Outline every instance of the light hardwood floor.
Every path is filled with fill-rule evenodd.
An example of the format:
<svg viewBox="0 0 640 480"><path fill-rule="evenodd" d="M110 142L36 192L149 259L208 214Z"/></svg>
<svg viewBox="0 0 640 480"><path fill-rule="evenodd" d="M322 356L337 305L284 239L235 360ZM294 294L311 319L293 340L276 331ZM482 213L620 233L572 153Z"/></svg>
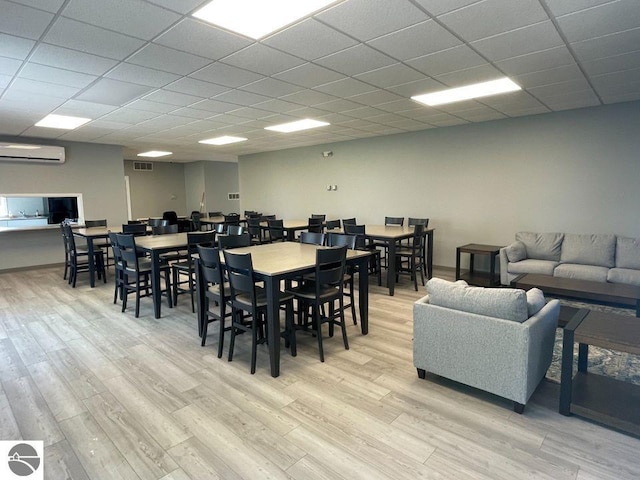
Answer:
<svg viewBox="0 0 640 480"><path fill-rule="evenodd" d="M507 479L534 478L557 479L640 479L640 440L577 418L557 414L558 386L544 380L521 416L512 412L510 402L431 375L420 381L412 364L412 303L425 293L415 291L405 278L392 298L372 283L370 301L370 334L363 337L352 323L348 329L351 350L345 351L339 335L325 341L326 363L319 363L315 339L300 333L297 358L283 350L280 378L269 376L266 346L259 346L257 374L250 376L248 338L238 337L235 359L230 363L217 357L217 334L215 325L205 348L200 347L195 320L185 295L172 311L163 304L163 318L154 320L150 299L143 299L140 319L133 318L133 304L124 315L112 302L113 282L90 289L84 274L74 290L62 280L60 268L0 274L0 438L6 440L20 439L45 440L45 478L174 480L291 478L302 480L325 479ZM435 275L450 278L453 271L438 268Z"/></svg>

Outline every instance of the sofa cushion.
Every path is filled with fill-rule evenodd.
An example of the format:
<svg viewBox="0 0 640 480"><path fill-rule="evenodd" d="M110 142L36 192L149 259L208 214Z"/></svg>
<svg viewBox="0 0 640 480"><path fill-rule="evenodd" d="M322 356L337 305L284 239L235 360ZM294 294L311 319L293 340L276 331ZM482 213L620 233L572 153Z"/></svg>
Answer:
<svg viewBox="0 0 640 480"><path fill-rule="evenodd" d="M527 258L527 254L526 247L524 243L520 241L517 241L505 248L505 252L510 263L511 262L518 262Z"/></svg>
<svg viewBox="0 0 640 480"><path fill-rule="evenodd" d="M543 308L545 304L545 300L543 292L537 288L532 288L526 292L527 305L528 311L528 316L530 317L534 315Z"/></svg>
<svg viewBox="0 0 640 480"><path fill-rule="evenodd" d="M437 278L433 278L427 282L427 289L429 296L429 303L438 306L460 311L520 322L526 321L528 317L526 295L524 290L504 288L487 288L466 286Z"/></svg>
<svg viewBox="0 0 640 480"><path fill-rule="evenodd" d="M640 286L640 270L632 269L617 268L613 268L608 271L607 281L613 283L619 283Z"/></svg>
<svg viewBox="0 0 640 480"><path fill-rule="evenodd" d="M508 264L508 272L512 274L520 274L529 273L553 275L554 270L560 263L556 261L543 260L527 259L519 262Z"/></svg>
<svg viewBox="0 0 640 480"><path fill-rule="evenodd" d="M583 235L573 234L565 234L562 245L561 262L566 263L588 265L595 265L605 267L615 267L615 259L616 239L615 235L601 234L587 234Z"/></svg>
<svg viewBox="0 0 640 480"><path fill-rule="evenodd" d="M617 237L616 248L615 267L625 269L636 269L640 270L640 238L621 237Z"/></svg>
<svg viewBox="0 0 640 480"><path fill-rule="evenodd" d="M527 258L532 259L560 261L561 247L564 235L561 233L546 233L524 232L517 232L515 240L523 242L526 248Z"/></svg>
<svg viewBox="0 0 640 480"><path fill-rule="evenodd" d="M601 282L606 282L609 269L605 267L592 265L568 264L560 264L554 271L553 276L557 277L577 279Z"/></svg>

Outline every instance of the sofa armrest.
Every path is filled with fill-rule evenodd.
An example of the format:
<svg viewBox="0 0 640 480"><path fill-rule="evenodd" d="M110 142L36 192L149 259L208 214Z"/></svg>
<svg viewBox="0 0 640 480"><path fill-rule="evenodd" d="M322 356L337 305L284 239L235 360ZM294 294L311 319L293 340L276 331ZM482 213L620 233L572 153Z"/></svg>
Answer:
<svg viewBox="0 0 640 480"><path fill-rule="evenodd" d="M507 286L509 285L508 272L508 258L506 252L507 246L500 249L499 255L500 275L500 280L502 285Z"/></svg>

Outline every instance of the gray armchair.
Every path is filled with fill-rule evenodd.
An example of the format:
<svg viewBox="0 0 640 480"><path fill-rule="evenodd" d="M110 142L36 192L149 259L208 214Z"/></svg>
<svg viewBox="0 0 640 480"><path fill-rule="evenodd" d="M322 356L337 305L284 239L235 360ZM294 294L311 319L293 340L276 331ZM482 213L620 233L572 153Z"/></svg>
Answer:
<svg viewBox="0 0 640 480"><path fill-rule="evenodd" d="M555 299L545 304L541 291L532 288L531 294L522 290L469 287L465 282L459 281L454 283L435 278L428 281L427 290L430 294L414 303L414 364L421 379L425 377L427 371L514 401L514 411L522 413L527 402L546 372L551 362L559 311L559 302Z"/></svg>

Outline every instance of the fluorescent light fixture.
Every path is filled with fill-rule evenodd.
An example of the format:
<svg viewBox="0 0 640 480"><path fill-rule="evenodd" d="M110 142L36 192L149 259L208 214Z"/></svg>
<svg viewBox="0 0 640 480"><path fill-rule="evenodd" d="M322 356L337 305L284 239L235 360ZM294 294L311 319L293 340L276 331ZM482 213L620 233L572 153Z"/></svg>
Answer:
<svg viewBox="0 0 640 480"><path fill-rule="evenodd" d="M225 136L218 137L202 140L198 142L202 144L223 145L240 142L248 140L243 137Z"/></svg>
<svg viewBox="0 0 640 480"><path fill-rule="evenodd" d="M429 106L434 106L493 95L521 90L521 87L507 77L501 79L469 85L462 87L444 90L432 93L414 96L411 99Z"/></svg>
<svg viewBox="0 0 640 480"><path fill-rule="evenodd" d="M192 15L209 23L210 23L257 40L273 32L329 5L338 0L272 0L268 1L262 0L213 0Z"/></svg>
<svg viewBox="0 0 640 480"><path fill-rule="evenodd" d="M40 127L63 129L71 130L77 128L82 125L92 120L87 118L68 116L52 114L49 114L41 120L34 125Z"/></svg>
<svg viewBox="0 0 640 480"><path fill-rule="evenodd" d="M31 150L39 149L42 147L34 145L19 144L16 144L12 145L0 146L0 148L9 148L14 149Z"/></svg>
<svg viewBox="0 0 640 480"><path fill-rule="evenodd" d="M155 151L150 151L137 154L137 156L142 157L160 157L170 155L172 154L172 152L162 151Z"/></svg>
<svg viewBox="0 0 640 480"><path fill-rule="evenodd" d="M286 133L315 128L330 125L330 123L311 119L305 119L301 120L267 127L264 129L268 130Z"/></svg>

